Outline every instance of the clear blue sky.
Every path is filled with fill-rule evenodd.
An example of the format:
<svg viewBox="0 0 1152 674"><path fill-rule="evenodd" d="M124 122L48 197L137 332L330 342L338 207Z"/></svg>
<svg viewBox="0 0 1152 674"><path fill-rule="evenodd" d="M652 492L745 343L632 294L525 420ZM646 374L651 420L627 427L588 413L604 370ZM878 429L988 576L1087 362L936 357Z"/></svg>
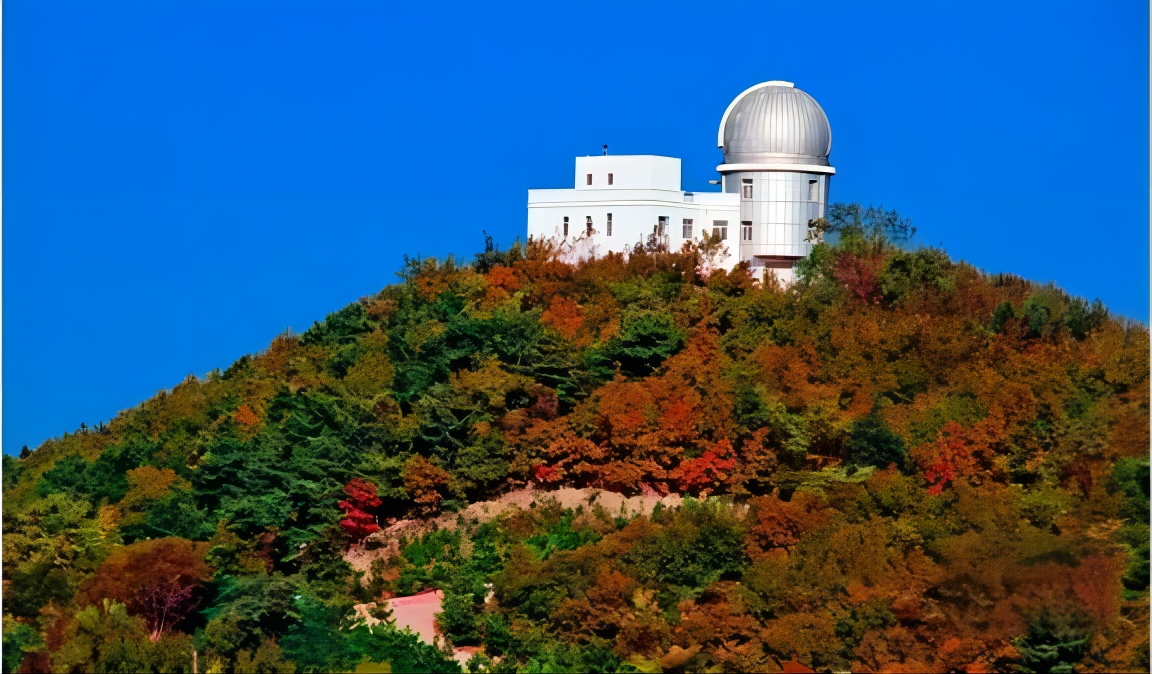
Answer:
<svg viewBox="0 0 1152 674"><path fill-rule="evenodd" d="M991 272L1009 271L1103 301L1116 313L1148 321L1148 4L1141 1L999 2L481 3L9 0L3 4L3 449L7 452L112 416L192 373L200 375L262 348L288 326L300 332L327 313L393 282L403 254L469 254L481 248L484 229L505 246L525 231L527 188L571 186L574 156L600 151L681 156L685 189L705 189L719 162L715 129L728 102L747 86L770 79L791 80L822 103L833 128L833 199L896 206L919 226L919 238Z"/></svg>

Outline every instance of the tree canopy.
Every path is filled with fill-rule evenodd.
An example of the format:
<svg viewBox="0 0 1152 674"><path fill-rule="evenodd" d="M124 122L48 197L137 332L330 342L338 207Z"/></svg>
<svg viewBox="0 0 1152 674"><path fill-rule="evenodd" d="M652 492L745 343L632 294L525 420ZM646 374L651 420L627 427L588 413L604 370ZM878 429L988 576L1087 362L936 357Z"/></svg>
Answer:
<svg viewBox="0 0 1152 674"><path fill-rule="evenodd" d="M1049 285L983 272L936 249L911 246L912 224L893 210L835 204L812 231L828 239L798 265L799 280L788 288L748 268L714 269L715 241L670 252L656 245L575 261L549 240L485 250L472 261L407 258L399 281L202 378L191 377L96 428L82 427L4 461L4 671L371 671L460 671L446 652L386 623L370 627L364 613L391 597L437 588L445 594L437 621L444 644L477 649L468 667L496 671L780 671L786 664L820 670L927 671L1147 671L1149 616L1149 336L1147 328ZM681 496L680 505L638 514L548 500L560 486L646 498ZM479 519L451 513L533 486L534 505ZM394 534L393 521L433 519L451 527Z"/></svg>

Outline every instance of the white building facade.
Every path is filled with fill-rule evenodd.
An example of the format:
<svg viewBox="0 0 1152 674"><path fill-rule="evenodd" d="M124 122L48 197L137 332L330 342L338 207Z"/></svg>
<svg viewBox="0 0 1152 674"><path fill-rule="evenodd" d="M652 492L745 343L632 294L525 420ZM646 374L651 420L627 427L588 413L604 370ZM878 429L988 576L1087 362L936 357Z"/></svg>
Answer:
<svg viewBox="0 0 1152 674"><path fill-rule="evenodd" d="M729 105L722 118L717 139L725 160L716 170L721 174L721 191L684 191L681 186L681 161L677 158L649 155L612 155L577 157L573 189L532 189L528 196L528 236L554 239L585 254L626 252L651 238L675 251L687 241L700 239L705 232L721 237L729 253L722 263L730 269L742 260L749 263L758 279L765 270L772 270L782 282L791 283L795 261L809 254L808 221L825 215L830 177L835 173L828 160L832 136L826 115L813 98L788 82L768 81L745 90Z"/></svg>

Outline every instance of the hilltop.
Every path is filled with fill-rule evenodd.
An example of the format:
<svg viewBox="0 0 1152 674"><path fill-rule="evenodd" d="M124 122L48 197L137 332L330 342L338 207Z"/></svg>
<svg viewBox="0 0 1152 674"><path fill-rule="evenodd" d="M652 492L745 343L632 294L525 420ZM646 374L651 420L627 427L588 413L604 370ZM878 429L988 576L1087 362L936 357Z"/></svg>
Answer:
<svg viewBox="0 0 1152 674"><path fill-rule="evenodd" d="M901 671L1074 667L1102 672L1149 669L1149 336L1147 328L1054 287L981 271L936 249L908 246L909 225L891 212L836 204L814 229L833 236L799 264L793 286L712 267L718 241L669 252L654 245L590 260L568 260L560 246L541 240L499 251L490 243L473 261L408 259L396 283L201 379L192 377L106 423L51 439L18 459L4 456L4 670L327 671L386 665L394 671L457 671L457 663L409 633L359 624L353 605L435 588L445 592L439 630L451 645L481 647L470 665L498 671L780 671L782 667ZM547 491L565 489L671 502L635 511L549 500ZM470 503L507 502L530 486L536 500L490 513Z"/></svg>

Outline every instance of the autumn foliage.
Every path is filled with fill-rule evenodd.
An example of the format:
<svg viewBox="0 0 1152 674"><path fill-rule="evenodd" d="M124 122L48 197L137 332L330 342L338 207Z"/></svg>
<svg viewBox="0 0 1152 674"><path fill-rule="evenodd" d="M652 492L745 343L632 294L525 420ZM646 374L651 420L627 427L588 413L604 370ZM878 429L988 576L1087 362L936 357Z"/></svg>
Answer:
<svg viewBox="0 0 1152 674"><path fill-rule="evenodd" d="M375 485L360 478L353 478L344 488L347 499L339 502L338 506L344 513L345 517L340 521L339 525L354 542L380 530L376 517L372 512L382 504L382 500L376 496L377 490Z"/></svg>
<svg viewBox="0 0 1152 674"><path fill-rule="evenodd" d="M99 605L104 599L111 599L124 604L133 612L145 618L153 642L174 628L194 609L199 601L197 593L211 577L211 571L204 561L207 545L178 538L164 538L145 541L114 549L93 575L81 585L78 597L79 604Z"/></svg>
<svg viewBox="0 0 1152 674"><path fill-rule="evenodd" d="M190 671L194 644L200 671L349 671L386 662L396 671L457 671L439 650L385 626L349 627L382 598L436 589L445 593L437 623L451 643L479 649L475 667L503 671L1148 671L1149 611L1149 341L1147 327L1055 288L1008 275L989 275L936 249L909 246L910 224L892 211L837 204L812 229L840 235L798 263L794 285L714 266L716 241L671 252L654 245L588 259L552 240L484 250L472 261L407 258L398 282L202 379L192 377L102 425L57 437L4 466L5 666L68 671ZM470 504L531 502L507 511Z"/></svg>

